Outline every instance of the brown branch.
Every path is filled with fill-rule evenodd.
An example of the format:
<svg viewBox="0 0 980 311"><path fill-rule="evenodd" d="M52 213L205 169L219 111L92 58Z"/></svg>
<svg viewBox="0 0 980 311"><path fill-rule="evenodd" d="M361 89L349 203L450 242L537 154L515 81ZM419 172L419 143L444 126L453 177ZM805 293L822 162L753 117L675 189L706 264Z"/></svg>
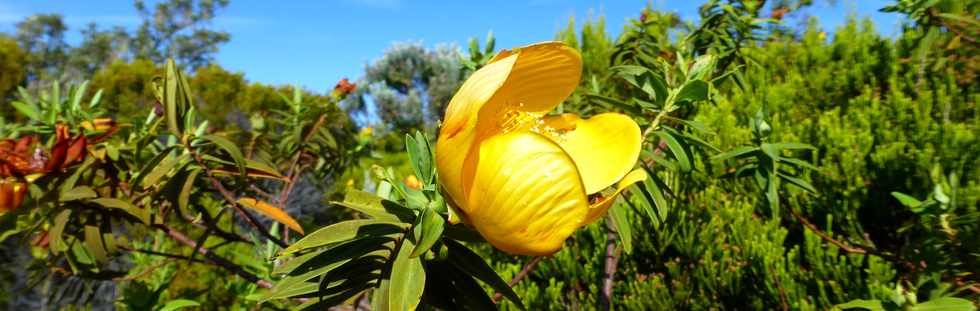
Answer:
<svg viewBox="0 0 980 311"><path fill-rule="evenodd" d="M274 286L269 281L262 279L230 261L219 256L203 246L199 246L196 242L180 232L163 224L158 224L153 226L165 232L173 239L186 246L196 249L198 253L205 257L208 261L225 269L263 288L271 288Z"/></svg>
<svg viewBox="0 0 980 311"><path fill-rule="evenodd" d="M847 244L841 241L834 239L833 237L819 229L818 227L809 221L798 213L793 209L794 208L789 207L787 208L794 217L802 224L820 237L824 240L833 244L837 246L841 249L849 253L860 254L868 254L870 250L860 247L854 247Z"/></svg>
<svg viewBox="0 0 980 311"><path fill-rule="evenodd" d="M602 285L602 310L612 310L612 302L614 279L618 264L618 260L621 254L622 250L616 243L618 237L618 233L613 227L609 221L607 221L607 239L606 256L603 280Z"/></svg>
<svg viewBox="0 0 980 311"><path fill-rule="evenodd" d="M773 268L769 266L769 271L772 276L779 293L781 306L782 306L782 310L786 311L790 310L787 297L783 287L782 287L778 276Z"/></svg>
<svg viewBox="0 0 980 311"><path fill-rule="evenodd" d="M188 148L196 162L202 167L213 187L216 188L225 201L250 225L258 231L262 236L271 241L284 248L288 246L285 242L271 235L271 233L260 223L256 219L256 218L238 204L232 193L223 186L220 181L216 178L211 170L204 162L203 158L197 152L192 149Z"/></svg>
<svg viewBox="0 0 980 311"><path fill-rule="evenodd" d="M538 256L533 258L530 262L526 264L523 268L508 284L509 287L513 287L529 274L538 264L544 257L542 256ZM503 293L498 292L493 295L493 302L498 303L503 297Z"/></svg>
<svg viewBox="0 0 980 311"><path fill-rule="evenodd" d="M151 273L157 269L165 265L174 262L172 261L163 260L145 269L139 273L131 276L119 277L111 279L115 282L123 282L132 281L143 277Z"/></svg>
<svg viewBox="0 0 980 311"><path fill-rule="evenodd" d="M189 257L181 255L173 254L166 253L143 249L136 249L121 245L117 247L126 251L132 252L136 252L151 255L169 258L173 259L188 260L199 263L206 263L198 259L193 259Z"/></svg>
<svg viewBox="0 0 980 311"><path fill-rule="evenodd" d="M322 114L303 138L295 155L294 155L287 172L287 177L289 181L283 188L278 200L280 209L284 209L287 202L288 202L288 198L296 182L296 176L298 173L298 164L303 152L303 145L307 144L314 134L324 123L326 119L327 114Z"/></svg>
<svg viewBox="0 0 980 311"><path fill-rule="evenodd" d="M945 27L963 39L975 44L977 43L977 39L962 32L963 31L954 27L945 20L947 19L939 15L937 8L932 7L926 12L929 16L938 20L941 26Z"/></svg>

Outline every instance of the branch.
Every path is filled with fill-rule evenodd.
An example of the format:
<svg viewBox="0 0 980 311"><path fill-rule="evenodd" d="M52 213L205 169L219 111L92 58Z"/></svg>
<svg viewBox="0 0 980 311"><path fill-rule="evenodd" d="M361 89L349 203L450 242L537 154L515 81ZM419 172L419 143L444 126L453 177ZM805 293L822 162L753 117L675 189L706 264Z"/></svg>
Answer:
<svg viewBox="0 0 980 311"><path fill-rule="evenodd" d="M215 187L226 202L231 205L240 216L245 219L246 222L257 230L262 236L283 248L288 246L285 242L271 235L271 233L260 223L256 220L254 216L240 206L232 193L223 186L220 181L216 178L211 170L204 162L203 158L197 152L190 148L187 148L195 160L204 170L213 187Z"/></svg>
<svg viewBox="0 0 980 311"><path fill-rule="evenodd" d="M618 233L610 224L607 220L607 241L605 266L603 279L602 296L602 310L612 310L612 298L614 279L618 264L618 260L621 254L622 250L616 243L618 237Z"/></svg>
<svg viewBox="0 0 980 311"><path fill-rule="evenodd" d="M198 253L205 257L208 261L225 269L263 288L271 288L274 286L269 281L262 279L255 275L245 270L241 267L223 258L204 247L199 245L182 233L163 224L158 224L153 226L162 230L175 240L189 247L196 249Z"/></svg>
<svg viewBox="0 0 980 311"><path fill-rule="evenodd" d="M786 311L790 310L787 297L783 287L782 287L778 276L773 268L769 266L769 271L772 276L779 293L780 301L782 308L782 310Z"/></svg>
<svg viewBox="0 0 980 311"><path fill-rule="evenodd" d="M142 253L150 255L183 260L188 260L199 263L203 263L205 262L198 259L193 259L186 256L166 253L143 249L136 249L128 247L129 246L120 245L116 247L126 251Z"/></svg>
<svg viewBox="0 0 980 311"><path fill-rule="evenodd" d="M115 282L126 282L136 280L145 276L151 273L157 269L165 265L174 262L172 261L163 260L145 269L139 273L134 275L122 277L113 278L112 280Z"/></svg>
<svg viewBox="0 0 980 311"><path fill-rule="evenodd" d="M310 129L308 133L303 138L298 148L297 152L294 156L290 164L287 175L286 175L289 181L287 185L283 188L278 200L280 209L284 209L294 185L297 180L294 175L298 174L297 166L303 152L303 146L307 144L317 130L326 120L326 114L322 114Z"/></svg>
<svg viewBox="0 0 980 311"><path fill-rule="evenodd" d="M805 226L824 240L837 246L841 249L849 253L860 254L866 254L871 253L869 250L861 247L854 247L836 239L821 230L815 225L795 211L791 206L787 208L796 219Z"/></svg>
<svg viewBox="0 0 980 311"><path fill-rule="evenodd" d="M968 35L964 33L959 29L953 27L953 25L949 24L943 16L939 16L938 10L934 7L932 7L927 11L929 16L938 20L941 26L945 27L951 31L955 34L968 41L975 44L977 43L977 39Z"/></svg>
<svg viewBox="0 0 980 311"><path fill-rule="evenodd" d="M518 283L530 273L538 264L544 257L542 256L535 257L527 264L524 267L508 284L511 287L515 286ZM502 293L496 292L493 297L493 302L498 303L503 297Z"/></svg>

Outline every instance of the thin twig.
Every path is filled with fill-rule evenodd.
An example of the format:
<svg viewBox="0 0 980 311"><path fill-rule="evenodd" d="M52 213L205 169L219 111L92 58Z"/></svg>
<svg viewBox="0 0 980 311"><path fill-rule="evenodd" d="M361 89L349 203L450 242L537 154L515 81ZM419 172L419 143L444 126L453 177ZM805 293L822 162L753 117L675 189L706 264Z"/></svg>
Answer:
<svg viewBox="0 0 980 311"><path fill-rule="evenodd" d="M170 237L184 245L195 249L210 262L238 275L246 280L264 288L271 288L274 286L269 281L262 279L230 261L221 257L202 246L199 247L196 242L180 232L163 224L158 224L153 226L167 233Z"/></svg>
<svg viewBox="0 0 980 311"><path fill-rule="evenodd" d="M512 287L516 285L532 271L544 257L542 256L538 256L533 258L530 262L526 264L523 268L508 284L509 287ZM493 303L498 303L503 297L503 293L498 292L493 295Z"/></svg>
<svg viewBox="0 0 980 311"><path fill-rule="evenodd" d="M289 181L283 188L279 198L279 207L284 210L290 194L297 180L295 175L299 174L298 164L303 152L303 145L307 144L314 134L325 121L327 114L322 114L303 138L299 147L291 162L286 176Z"/></svg>
<svg viewBox="0 0 980 311"><path fill-rule="evenodd" d="M157 263L145 269L139 273L131 276L113 278L113 282L123 282L132 281L143 277L151 273L160 267L173 262L174 261L170 261L165 260Z"/></svg>
<svg viewBox="0 0 980 311"><path fill-rule="evenodd" d="M248 212L238 204L232 193L223 186L220 181L216 178L211 170L204 162L203 158L197 152L192 149L188 148L196 162L203 168L207 176L213 187L217 189L219 193L228 204L232 206L239 215L250 225L258 231L264 237L269 240L284 248L288 246L285 242L271 235L271 233Z"/></svg>
<svg viewBox="0 0 980 311"><path fill-rule="evenodd" d="M769 267L770 275L772 275L775 284L778 290L780 298L780 302L782 307L782 310L787 311L790 309L788 302L788 299L779 279L779 276L775 272L775 270L771 267Z"/></svg>
<svg viewBox="0 0 980 311"><path fill-rule="evenodd" d="M149 250L143 249L136 249L121 245L116 247L129 252L136 252L151 255L169 258L173 259L188 260L199 263L206 263L198 259L192 259L186 256L166 253Z"/></svg>
<svg viewBox="0 0 980 311"><path fill-rule="evenodd" d="M820 237L824 240L833 244L837 246L841 249L849 253L860 254L868 254L870 250L860 247L856 247L848 245L841 241L835 239L828 234L819 229L817 226L810 222L805 218L798 213L792 208L787 208L796 219L802 224Z"/></svg>
<svg viewBox="0 0 980 311"><path fill-rule="evenodd" d="M952 26L951 24L947 23L945 18L940 16L937 10L933 7L928 10L928 14L932 17L938 19L941 25L945 27L963 39L975 44L977 43L977 39L970 36L964 33L960 30Z"/></svg>

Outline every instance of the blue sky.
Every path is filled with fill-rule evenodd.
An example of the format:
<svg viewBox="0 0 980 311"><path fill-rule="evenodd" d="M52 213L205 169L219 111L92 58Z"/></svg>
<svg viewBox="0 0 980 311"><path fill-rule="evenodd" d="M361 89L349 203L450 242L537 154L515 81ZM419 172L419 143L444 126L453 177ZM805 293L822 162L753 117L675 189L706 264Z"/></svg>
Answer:
<svg viewBox="0 0 980 311"><path fill-rule="evenodd" d="M484 38L491 29L497 39L497 49L553 39L557 31L565 26L572 15L579 21L602 14L606 17L608 32L619 34L628 17L636 16L648 1L570 1L548 0L497 1L340 0L322 1L276 1L232 0L229 6L220 11L212 26L231 33L231 41L222 47L217 56L218 63L227 69L244 72L248 80L272 84L299 84L310 90L323 91L330 89L342 77L358 78L366 64L380 57L385 49L395 42L421 42L430 47L439 44L456 44L463 47L470 37ZM26 16L37 13L61 13L70 27L68 39L71 44L79 40L78 30L93 21L104 27L117 25L135 29L140 20L130 0L91 0L79 1L45 0L23 1L0 0L0 32L13 33L15 23ZM899 28L898 15L876 12L891 1L879 0L837 0L834 6L826 0L817 0L815 5L799 13L818 17L822 25L829 30L843 22L849 13L872 17L881 33L888 35L896 34ZM686 19L694 18L701 1L679 1L653 0L653 8L676 12Z"/></svg>

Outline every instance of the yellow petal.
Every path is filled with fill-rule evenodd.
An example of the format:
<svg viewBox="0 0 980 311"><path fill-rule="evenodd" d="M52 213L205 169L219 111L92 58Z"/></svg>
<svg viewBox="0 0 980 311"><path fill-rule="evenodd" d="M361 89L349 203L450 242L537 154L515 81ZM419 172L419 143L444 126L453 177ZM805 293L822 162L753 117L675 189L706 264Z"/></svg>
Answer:
<svg viewBox="0 0 980 311"><path fill-rule="evenodd" d="M448 105L436 148L437 168L448 195L460 206L467 204L462 198L468 197L468 189L473 182L472 177L478 165L478 147L481 141L504 131L504 125L516 122L508 122L515 114L528 113L543 114L556 106L574 91L581 74L581 58L577 51L559 42L545 42L502 52L490 63L477 71L467 79ZM511 129L521 128L512 125Z"/></svg>
<svg viewBox="0 0 980 311"><path fill-rule="evenodd" d="M479 164L467 204L462 207L470 222L485 239L497 248L510 253L530 255L549 255L560 249L565 239L580 227L588 209L587 199L578 172L571 158L556 144L542 135L527 131L518 131L491 137L483 142L479 149Z"/></svg>
<svg viewBox="0 0 980 311"><path fill-rule="evenodd" d="M648 177L646 173L643 169L636 169L627 174L617 185L616 192L612 195L601 199L590 206L588 214L582 225L586 225L591 223L602 217L611 206L621 192L631 185L644 180Z"/></svg>
<svg viewBox="0 0 980 311"><path fill-rule="evenodd" d="M518 58L514 56L506 60L499 61L485 66L471 75L464 83L448 105L445 117L436 146L436 164L440 179L448 195L448 198L459 206L466 203L463 193L463 181L462 176L463 164L474 142L475 136L474 130L477 113L482 106L493 96L509 75L512 67Z"/></svg>
<svg viewBox="0 0 980 311"><path fill-rule="evenodd" d="M574 160L582 176L586 192L590 194L598 192L612 185L617 181L623 178L633 167L638 159L641 147L641 132L639 126L628 116L617 113L602 113L584 121L573 114L545 117L545 125L558 131L555 133L549 133L549 137L556 141Z"/></svg>
<svg viewBox="0 0 980 311"><path fill-rule="evenodd" d="M506 81L519 57L515 55L486 65L472 74L463 84L451 100L446 109L442 126L440 130L440 137L452 138L465 128L474 126L478 112L497 92Z"/></svg>

